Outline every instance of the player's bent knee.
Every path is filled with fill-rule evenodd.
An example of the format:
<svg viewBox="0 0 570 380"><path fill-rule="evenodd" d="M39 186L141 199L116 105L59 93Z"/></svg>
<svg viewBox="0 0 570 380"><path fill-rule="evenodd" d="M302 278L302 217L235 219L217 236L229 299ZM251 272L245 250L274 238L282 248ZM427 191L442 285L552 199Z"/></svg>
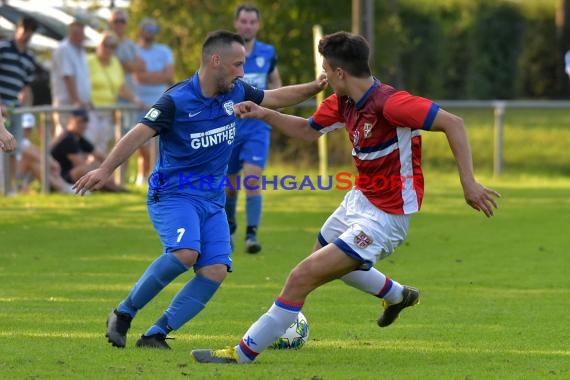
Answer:
<svg viewBox="0 0 570 380"><path fill-rule="evenodd" d="M246 190L258 190L260 181L259 180L258 178L250 177L246 179Z"/></svg>
<svg viewBox="0 0 570 380"><path fill-rule="evenodd" d="M187 267L189 268L193 266L196 262L198 255L198 254L195 250L189 249L180 249L173 252L174 256Z"/></svg>
<svg viewBox="0 0 570 380"><path fill-rule="evenodd" d="M212 280L219 282L223 281L227 275L227 266L224 264L216 264L212 265L206 266L197 271L197 273Z"/></svg>

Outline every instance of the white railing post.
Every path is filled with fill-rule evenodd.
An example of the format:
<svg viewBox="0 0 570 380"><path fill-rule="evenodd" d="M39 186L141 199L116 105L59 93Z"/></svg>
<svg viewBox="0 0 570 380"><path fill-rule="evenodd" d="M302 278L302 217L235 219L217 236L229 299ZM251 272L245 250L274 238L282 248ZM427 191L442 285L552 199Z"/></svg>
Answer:
<svg viewBox="0 0 570 380"><path fill-rule="evenodd" d="M49 161L51 153L50 151L52 116L51 112L46 111L41 114L40 121L40 132L42 136L40 149L41 149L41 191L44 195L50 192L49 171Z"/></svg>
<svg viewBox="0 0 570 380"><path fill-rule="evenodd" d="M494 102L494 142L493 165L493 172L494 176L499 176L502 174L503 166L503 141L504 119L506 104L505 102Z"/></svg>

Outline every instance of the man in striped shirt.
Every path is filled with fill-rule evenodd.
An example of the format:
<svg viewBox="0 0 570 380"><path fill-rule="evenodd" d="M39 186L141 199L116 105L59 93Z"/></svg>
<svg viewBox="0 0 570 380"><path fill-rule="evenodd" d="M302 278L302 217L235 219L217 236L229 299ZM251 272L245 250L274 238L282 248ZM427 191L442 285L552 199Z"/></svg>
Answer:
<svg viewBox="0 0 570 380"><path fill-rule="evenodd" d="M27 102L31 94L30 84L34 78L34 74L36 69L36 63L34 57L28 49L29 41L39 25L33 18L25 17L18 22L13 40L9 41L0 41L0 90L1 106L4 113ZM17 146L22 139L21 116L19 115L9 114L9 130L16 140ZM13 154L9 159L8 180L8 192L14 191L15 181L16 158ZM19 149L16 145L16 154L19 154Z"/></svg>

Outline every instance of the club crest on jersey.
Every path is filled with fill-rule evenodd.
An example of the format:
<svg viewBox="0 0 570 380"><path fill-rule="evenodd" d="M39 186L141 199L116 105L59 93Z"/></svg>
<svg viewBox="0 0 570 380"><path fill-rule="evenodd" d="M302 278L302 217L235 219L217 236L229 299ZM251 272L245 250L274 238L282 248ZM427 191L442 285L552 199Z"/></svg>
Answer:
<svg viewBox="0 0 570 380"><path fill-rule="evenodd" d="M371 238L362 231L360 231L358 235L354 237L354 244L358 247L363 249L368 247L369 245L373 243L373 239Z"/></svg>
<svg viewBox="0 0 570 380"><path fill-rule="evenodd" d="M369 123L364 123L363 129L364 135L364 139L371 137L372 133L373 124Z"/></svg>
<svg viewBox="0 0 570 380"><path fill-rule="evenodd" d="M230 101L226 101L223 105L224 109L228 116L231 116L234 112L233 108L234 104L232 100L228 100Z"/></svg>
<svg viewBox="0 0 570 380"><path fill-rule="evenodd" d="M257 66L261 68L262 67L264 66L265 62L265 58L263 57L256 57L255 62Z"/></svg>
<svg viewBox="0 0 570 380"><path fill-rule="evenodd" d="M359 149L360 134L358 130L356 130L353 135L353 144L355 148Z"/></svg>
<svg viewBox="0 0 570 380"><path fill-rule="evenodd" d="M161 111L155 108L151 108L146 114L144 117L146 119L152 121L156 121L159 116L160 116L161 112Z"/></svg>

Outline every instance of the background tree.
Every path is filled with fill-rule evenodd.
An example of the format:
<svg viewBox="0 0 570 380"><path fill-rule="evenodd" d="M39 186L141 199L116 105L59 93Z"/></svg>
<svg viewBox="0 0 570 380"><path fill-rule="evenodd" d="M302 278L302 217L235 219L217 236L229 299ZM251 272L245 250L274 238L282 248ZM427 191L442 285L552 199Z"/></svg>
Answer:
<svg viewBox="0 0 570 380"><path fill-rule="evenodd" d="M557 57L564 57L564 55L570 48L570 0L558 0L556 11L556 37L557 43L556 47ZM568 77L564 70L564 66L560 71L560 65L557 65L559 69L556 76L558 85L556 86L559 90L561 94L567 95L569 92L569 82Z"/></svg>
<svg viewBox="0 0 570 380"><path fill-rule="evenodd" d="M510 0L442 0L436 1L391 0L374 2L374 43L373 72L383 82L433 99L466 99L567 98L569 81L564 72L563 54L570 45L570 0L547 1L539 0L514 1ZM258 0L252 2L261 9L262 14L259 38L276 46L284 85L312 80L314 74L312 27L319 23L325 34L341 30L352 30L352 0L332 2L328 0ZM131 0L131 35L135 37L137 24L144 17L155 17L162 29L158 39L171 46L175 53L176 80L182 80L192 75L199 65L201 45L207 32L218 29L233 30L234 8L243 1L179 0ZM316 161L316 150L306 143L289 139L275 132L272 136L273 154L277 152L284 160L303 159L309 162ZM337 133L329 137L330 164L347 164L346 157L350 157L344 133ZM314 109L298 108L286 110L307 117Z"/></svg>

